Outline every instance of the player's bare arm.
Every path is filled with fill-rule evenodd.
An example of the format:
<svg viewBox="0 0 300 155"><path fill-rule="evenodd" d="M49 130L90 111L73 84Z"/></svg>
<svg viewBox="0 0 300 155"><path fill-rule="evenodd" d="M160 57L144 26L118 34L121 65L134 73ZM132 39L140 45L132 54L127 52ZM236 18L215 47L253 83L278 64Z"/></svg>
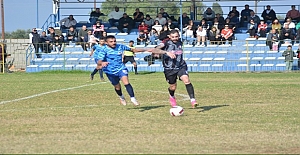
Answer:
<svg viewBox="0 0 300 155"><path fill-rule="evenodd" d="M102 60L98 60L97 65L98 68L102 69L102 68L107 66L109 63L107 62L103 62Z"/></svg>
<svg viewBox="0 0 300 155"><path fill-rule="evenodd" d="M91 56L92 56L94 52L94 49L91 49L90 57Z"/></svg>
<svg viewBox="0 0 300 155"><path fill-rule="evenodd" d="M169 56L169 57L173 59L177 57L176 56L174 53L163 50L162 50L159 48L155 48L149 51L152 52L154 54L165 54Z"/></svg>

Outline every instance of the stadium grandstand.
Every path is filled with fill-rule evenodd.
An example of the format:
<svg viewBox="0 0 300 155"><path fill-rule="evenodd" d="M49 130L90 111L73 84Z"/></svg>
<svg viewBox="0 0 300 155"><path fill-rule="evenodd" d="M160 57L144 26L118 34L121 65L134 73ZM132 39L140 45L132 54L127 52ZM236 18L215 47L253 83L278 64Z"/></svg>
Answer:
<svg viewBox="0 0 300 155"><path fill-rule="evenodd" d="M97 6L101 4L101 7L97 9L96 6L88 8L80 8L80 4L85 3L92 5L96 1L88 0L53 0L53 12L38 31L47 31L45 43L41 43L38 50L39 54L35 53L34 46L29 46L26 52L26 72L38 72L46 70L79 70L92 71L96 65L93 59L90 55L90 47L96 38L102 37L106 35L114 35L117 39L117 43L128 44L129 40L134 40L136 48L143 47L154 47L166 38L167 31L170 29L177 29L181 32L181 36L184 46L184 54L190 72L256 72L285 71L286 67L285 58L282 54L290 44L295 52L299 45L300 16L297 17L294 12L299 11L300 4L287 4L283 6L268 5L264 6L251 6L245 5L250 1L245 1L245 4L241 6L222 6L224 12L217 12L216 7L206 6L197 6L195 1L152 1L156 3L171 3L176 5L162 8L157 6L149 7L142 7L146 2L142 0L130 1L118 1L118 5L104 5L110 1L104 2L97 2ZM135 58L137 62L139 71L163 71L162 65L159 59L150 60L145 58L149 57L150 53L146 52L142 53L137 53ZM272 8L285 7L287 12L276 12L275 17L272 17ZM124 5L128 3L141 3L139 9ZM295 57L293 61L293 66L292 70L298 70L298 59ZM77 10L83 9L89 10L90 14L77 14ZM78 3L77 7L67 7L71 3ZM167 11L175 9L181 10L173 14ZM126 64L129 70L133 71L133 66L130 64ZM263 17L261 12L256 10L258 8L267 13ZM280 24L280 27L275 27L274 19ZM122 19L115 19L116 15ZM147 40L140 40L143 36ZM200 2L205 5L205 0ZM152 25L157 20L158 24ZM103 6L108 6L111 8L106 8ZM288 13L290 9L293 13Z"/></svg>

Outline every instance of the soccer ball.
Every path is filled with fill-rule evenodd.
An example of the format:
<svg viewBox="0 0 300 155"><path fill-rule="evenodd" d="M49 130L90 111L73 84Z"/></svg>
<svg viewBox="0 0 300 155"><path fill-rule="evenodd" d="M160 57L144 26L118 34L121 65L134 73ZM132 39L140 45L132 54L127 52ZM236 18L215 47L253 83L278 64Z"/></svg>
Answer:
<svg viewBox="0 0 300 155"><path fill-rule="evenodd" d="M178 106L175 106L170 109L170 114L173 116L181 116L183 114L184 110L182 107Z"/></svg>

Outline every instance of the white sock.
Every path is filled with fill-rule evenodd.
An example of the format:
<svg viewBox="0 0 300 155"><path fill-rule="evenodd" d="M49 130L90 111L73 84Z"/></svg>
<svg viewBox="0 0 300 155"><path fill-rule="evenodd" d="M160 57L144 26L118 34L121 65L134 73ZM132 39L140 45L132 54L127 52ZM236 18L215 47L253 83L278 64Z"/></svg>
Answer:
<svg viewBox="0 0 300 155"><path fill-rule="evenodd" d="M197 101L194 99L196 98L191 98L191 100L190 98L191 102Z"/></svg>
<svg viewBox="0 0 300 155"><path fill-rule="evenodd" d="M131 101L136 101L136 98L135 97L131 97Z"/></svg>

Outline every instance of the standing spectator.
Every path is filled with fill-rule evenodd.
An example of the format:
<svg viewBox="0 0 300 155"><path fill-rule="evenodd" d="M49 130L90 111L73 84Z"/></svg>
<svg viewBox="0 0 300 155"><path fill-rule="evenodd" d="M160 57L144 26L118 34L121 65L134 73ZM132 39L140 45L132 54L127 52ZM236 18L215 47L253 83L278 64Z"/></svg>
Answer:
<svg viewBox="0 0 300 155"><path fill-rule="evenodd" d="M69 17L65 18L60 21L61 28L64 29L69 29L72 25L75 29L77 22L74 18L73 15L69 15Z"/></svg>
<svg viewBox="0 0 300 155"><path fill-rule="evenodd" d="M183 28L187 26L189 21L190 21L190 19L187 15L187 13L183 13L182 15L182 26ZM181 22L181 18L180 20L181 17L179 17L178 20L178 26L180 29Z"/></svg>
<svg viewBox="0 0 300 155"><path fill-rule="evenodd" d="M248 24L248 32L250 36L250 38L255 38L256 36L257 25L254 21L254 20L251 19L249 23Z"/></svg>
<svg viewBox="0 0 300 155"><path fill-rule="evenodd" d="M275 29L277 32L279 34L281 30L282 26L279 22L278 19L275 19L272 24L272 29Z"/></svg>
<svg viewBox="0 0 300 155"><path fill-rule="evenodd" d="M291 8L292 9L288 11L286 15L286 19L285 20L288 18L292 18L290 19L295 20L298 22L300 21L300 12L299 11L295 9L295 5L292 5Z"/></svg>
<svg viewBox="0 0 300 155"><path fill-rule="evenodd" d="M132 18L130 17L125 13L124 13L122 18L119 19L119 21L118 30L122 33L124 33L124 30L122 29L127 28L127 33L130 34L130 33L133 28L133 26L134 22Z"/></svg>
<svg viewBox="0 0 300 155"><path fill-rule="evenodd" d="M261 16L262 17L263 17L264 22L267 23L267 21L271 21L271 22L276 19L277 19L275 11L273 9L272 10L270 5L269 5L266 6L267 9L264 10Z"/></svg>
<svg viewBox="0 0 300 155"><path fill-rule="evenodd" d="M216 27L212 27L212 28L209 32L209 37L208 35L210 42L210 44L214 45L215 44L219 44L220 40L221 42L221 37L220 32Z"/></svg>
<svg viewBox="0 0 300 155"><path fill-rule="evenodd" d="M205 20L209 22L213 22L213 21L215 17L215 13L209 6L203 14L203 17Z"/></svg>
<svg viewBox="0 0 300 155"><path fill-rule="evenodd" d="M41 41L41 49L43 53L50 53L51 52L50 47L50 38L51 37L47 36L46 31L43 31L40 37Z"/></svg>
<svg viewBox="0 0 300 155"><path fill-rule="evenodd" d="M245 27L244 23L248 23L249 19L247 18L250 17L250 12L254 10L249 9L249 5L247 3L245 6L245 10L244 8L241 12L241 20L240 20L242 28L243 27Z"/></svg>
<svg viewBox="0 0 300 155"><path fill-rule="evenodd" d="M119 22L119 19L123 17L124 12L123 12L118 9L120 8L116 6L114 11L111 11L108 15L109 20L108 20L110 24L111 27L115 27L118 25L115 23Z"/></svg>
<svg viewBox="0 0 300 155"><path fill-rule="evenodd" d="M162 13L159 13L156 19L154 20L158 20L161 25L165 25L167 21L165 20L167 19L162 16Z"/></svg>
<svg viewBox="0 0 300 155"><path fill-rule="evenodd" d="M264 21L265 20L261 20L260 25L259 23L257 30L260 38L261 37L266 37L267 25Z"/></svg>
<svg viewBox="0 0 300 155"><path fill-rule="evenodd" d="M97 9L95 10L90 13L90 17L89 20L91 24L92 25L96 24L97 21L101 21L100 22L102 21L98 18L101 16L105 16L100 10L99 8L95 8Z"/></svg>
<svg viewBox="0 0 300 155"><path fill-rule="evenodd" d="M134 22L142 22L144 20L144 16L143 12L140 12L139 8L136 8L136 12L133 14L134 20Z"/></svg>
<svg viewBox="0 0 300 155"><path fill-rule="evenodd" d="M206 30L205 30L200 26L199 26L196 32L197 38L197 47L198 45L199 47L201 42L201 46L206 46L205 45L207 33Z"/></svg>
<svg viewBox="0 0 300 155"><path fill-rule="evenodd" d="M102 37L102 34L104 30L104 25L99 21L97 21L95 26L94 24L93 27L93 33L96 38L98 38L98 39Z"/></svg>
<svg viewBox="0 0 300 155"><path fill-rule="evenodd" d="M33 44L35 51L36 57L38 58L42 58L41 54L39 54L40 45L41 41L40 36L37 32L37 29L35 28L33 28L31 34L30 32L31 42Z"/></svg>
<svg viewBox="0 0 300 155"><path fill-rule="evenodd" d="M251 19L255 22L253 23L259 24L260 23L260 19L259 16L255 15L254 11L250 11L250 16L248 16L248 21L252 20Z"/></svg>
<svg viewBox="0 0 300 155"><path fill-rule="evenodd" d="M233 33L231 29L229 29L229 25L225 25L225 27L221 32L222 40L222 44L225 44L227 40L229 44L232 45L232 41L233 37L232 39Z"/></svg>
<svg viewBox="0 0 300 155"><path fill-rule="evenodd" d="M66 35L65 41L68 42L74 42L72 41L77 42L78 38L78 34L76 30L77 29L73 29L75 28L71 26Z"/></svg>
<svg viewBox="0 0 300 155"><path fill-rule="evenodd" d="M170 18L169 14L168 13L164 11L164 8L160 8L160 13L163 15L161 16L167 19Z"/></svg>
<svg viewBox="0 0 300 155"><path fill-rule="evenodd" d="M274 51L278 51L279 47L278 46L279 36L278 32L274 29L272 29L269 33L267 37L267 41L266 42L269 47L269 49ZM276 49L272 47L274 46L272 45L276 45L273 47L276 47Z"/></svg>
<svg viewBox="0 0 300 155"><path fill-rule="evenodd" d="M234 13L235 17L239 18L240 14L238 10L237 12L236 6L233 6L231 11L228 13L228 17L232 14L230 13Z"/></svg>
<svg viewBox="0 0 300 155"><path fill-rule="evenodd" d="M148 28L150 29L148 29L149 31L154 24L154 19L151 18L150 15L147 14L145 19L142 21L144 21L147 26L148 24Z"/></svg>
<svg viewBox="0 0 300 155"><path fill-rule="evenodd" d="M298 65L298 70L300 70L300 46L299 44L297 51Z"/></svg>
<svg viewBox="0 0 300 155"><path fill-rule="evenodd" d="M282 56L285 57L286 67L286 71L291 71L292 69L293 61L293 57L294 57L296 56L292 49L292 46L290 45L289 44L287 48L282 54Z"/></svg>
<svg viewBox="0 0 300 155"><path fill-rule="evenodd" d="M147 35L143 32L145 31L139 31L139 34L137 38L137 45L141 45L141 43L144 45L146 45L147 39Z"/></svg>
<svg viewBox="0 0 300 155"><path fill-rule="evenodd" d="M83 50L86 51L87 51L85 47L86 47L84 41L84 37L87 35L88 31L86 25L83 25L81 29L79 30L78 35L78 41L80 42L80 46L81 45Z"/></svg>

